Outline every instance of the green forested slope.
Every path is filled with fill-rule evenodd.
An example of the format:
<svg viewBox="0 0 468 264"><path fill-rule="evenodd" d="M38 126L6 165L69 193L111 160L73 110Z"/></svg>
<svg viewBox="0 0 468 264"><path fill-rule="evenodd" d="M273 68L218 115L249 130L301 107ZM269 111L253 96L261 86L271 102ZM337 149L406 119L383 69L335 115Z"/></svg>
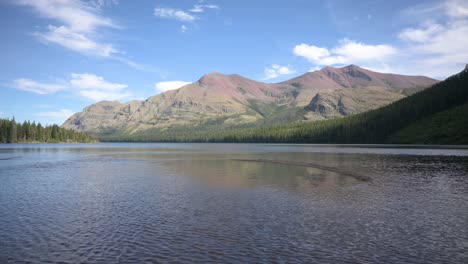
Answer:
<svg viewBox="0 0 468 264"><path fill-rule="evenodd" d="M389 137L389 143L393 142L407 144L468 144L468 103L463 105L432 115L406 127Z"/></svg>
<svg viewBox="0 0 468 264"><path fill-rule="evenodd" d="M203 126L193 127L175 127L164 130L150 130L132 134L104 137L103 140L114 141L151 141L206 142L254 142L291 143L421 143L422 137L417 138L410 135L430 133L422 142L429 144L442 142L446 144L460 144L467 141L459 131L465 126L463 120L458 120L468 114L465 107L455 109L446 113L441 112L466 104L468 100L468 69L467 69L427 89L379 109L343 118L322 121L306 122L290 125L263 125L252 127L236 127L220 129L213 127L207 128ZM452 112L457 116L449 121L452 126L441 125L448 123L447 118L453 117ZM436 133L440 138L436 139Z"/></svg>

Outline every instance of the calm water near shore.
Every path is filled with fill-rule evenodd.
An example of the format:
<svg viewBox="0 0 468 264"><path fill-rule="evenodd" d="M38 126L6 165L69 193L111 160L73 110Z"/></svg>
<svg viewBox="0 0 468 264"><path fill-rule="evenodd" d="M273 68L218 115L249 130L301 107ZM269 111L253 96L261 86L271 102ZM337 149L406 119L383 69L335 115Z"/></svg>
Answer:
<svg viewBox="0 0 468 264"><path fill-rule="evenodd" d="M421 148L369 146L296 145L228 144L156 144L105 143L101 144L34 144L0 145L0 262L37 263L59 262L76 263L231 262L386 263L468 263L468 149Z"/></svg>

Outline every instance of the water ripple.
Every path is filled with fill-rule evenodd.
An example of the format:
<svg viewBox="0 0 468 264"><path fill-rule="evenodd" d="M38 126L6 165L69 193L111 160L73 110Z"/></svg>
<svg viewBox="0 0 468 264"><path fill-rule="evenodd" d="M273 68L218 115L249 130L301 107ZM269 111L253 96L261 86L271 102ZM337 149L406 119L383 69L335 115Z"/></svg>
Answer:
<svg viewBox="0 0 468 264"><path fill-rule="evenodd" d="M236 147L236 152L220 151L213 152L211 147L195 153L192 146L186 153L180 145L177 149L127 149L122 145L113 152L95 147L85 150L77 148L49 151L13 151L4 155L20 152L23 158L0 162L0 262L25 263L153 263L157 262L206 263L272 262L349 263L468 263L468 162L467 157L369 154L329 153L307 153L303 151L292 151L292 146L272 152L270 147L255 146L255 152L242 152L242 147ZM290 160L297 163L306 162L357 174L364 173L373 179L373 183L363 183L333 171L281 164L243 163L232 159Z"/></svg>

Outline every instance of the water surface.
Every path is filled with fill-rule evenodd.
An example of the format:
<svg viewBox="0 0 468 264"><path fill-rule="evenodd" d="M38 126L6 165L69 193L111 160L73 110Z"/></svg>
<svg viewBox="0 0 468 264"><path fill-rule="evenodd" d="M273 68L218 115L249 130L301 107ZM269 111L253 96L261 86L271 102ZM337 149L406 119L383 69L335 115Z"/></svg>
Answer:
<svg viewBox="0 0 468 264"><path fill-rule="evenodd" d="M35 145L0 145L0 262L136 263L173 262L275 262L356 263L468 263L468 149L447 149L443 147L421 148L374 146L221 144L143 144ZM362 181L349 174L368 176L372 181ZM283 161L283 163L265 162L250 162L245 160ZM296 166L307 162L310 166Z"/></svg>

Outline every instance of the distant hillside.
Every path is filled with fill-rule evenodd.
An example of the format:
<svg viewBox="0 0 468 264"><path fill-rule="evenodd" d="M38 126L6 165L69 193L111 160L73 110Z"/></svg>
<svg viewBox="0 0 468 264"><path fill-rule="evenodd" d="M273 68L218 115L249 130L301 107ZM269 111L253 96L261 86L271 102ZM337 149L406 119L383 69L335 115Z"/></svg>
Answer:
<svg viewBox="0 0 468 264"><path fill-rule="evenodd" d="M123 134L132 135L156 130L173 129L179 127L191 128L203 125L216 123L217 129L246 125L253 126L264 124L279 124L310 120L318 120L351 115L383 106L405 97L412 92L424 89L438 81L424 76L408 76L373 72L354 65L341 68L327 67L318 71L310 72L285 82L273 84L259 82L236 75L228 75L217 73L205 75L196 82L177 89L153 96L144 101L133 101L125 103L113 102L100 102L86 107L83 111L72 116L63 124L64 128L88 132L99 135L118 135Z"/></svg>
<svg viewBox="0 0 468 264"><path fill-rule="evenodd" d="M118 137L108 137L107 140L177 141L218 142L264 142L287 143L413 143L436 144L468 144L467 132L468 100L468 66L465 70L438 83L429 88L381 108L363 113L342 118L294 124L275 125L271 126L263 125L252 127L242 127L235 129L220 130L197 127L190 129L175 128L163 130L151 130L130 135L122 135Z"/></svg>

